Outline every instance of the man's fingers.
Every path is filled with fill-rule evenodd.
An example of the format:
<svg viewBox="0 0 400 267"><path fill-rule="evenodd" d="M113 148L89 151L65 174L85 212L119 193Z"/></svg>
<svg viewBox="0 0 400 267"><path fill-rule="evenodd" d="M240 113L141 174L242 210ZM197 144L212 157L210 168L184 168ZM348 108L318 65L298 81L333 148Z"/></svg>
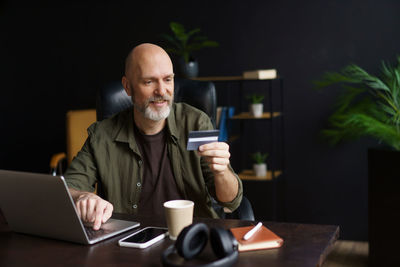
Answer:
<svg viewBox="0 0 400 267"><path fill-rule="evenodd" d="M200 152L207 150L229 150L229 145L227 143L223 142L211 142L213 143L208 143L200 146L199 149Z"/></svg>
<svg viewBox="0 0 400 267"><path fill-rule="evenodd" d="M200 155L201 156L223 157L230 157L229 149L229 145L223 142L212 142L214 143L210 143L202 145L199 147L198 152Z"/></svg>
<svg viewBox="0 0 400 267"><path fill-rule="evenodd" d="M88 223L93 223L93 229L96 230L100 229L102 223L106 222L112 215L113 208L112 204L104 200L96 195L91 193L87 193L80 196L76 202L76 206L77 208L78 214L83 222Z"/></svg>
<svg viewBox="0 0 400 267"><path fill-rule="evenodd" d="M86 211L87 207L86 206L86 201L84 200L79 200L77 204L78 208L80 211L80 218L84 221L86 221L86 213L87 215Z"/></svg>
<svg viewBox="0 0 400 267"><path fill-rule="evenodd" d="M214 157L205 157L204 160L208 163L213 164L228 165L230 162L228 158Z"/></svg>
<svg viewBox="0 0 400 267"><path fill-rule="evenodd" d="M226 158L230 158L230 154L229 151L221 150L208 150L200 152L199 151L199 155L205 157L215 157Z"/></svg>
<svg viewBox="0 0 400 267"><path fill-rule="evenodd" d="M216 174L223 173L227 169L230 162L229 159L231 155L229 151L229 145L225 143L221 142L213 142L215 143L210 143L200 146L199 149L198 154L203 157L204 161L208 163L211 170L213 172Z"/></svg>
<svg viewBox="0 0 400 267"><path fill-rule="evenodd" d="M86 221L89 222L94 222L96 218L96 211L95 211L97 203L96 204L97 200L93 199L88 199L86 202Z"/></svg>
<svg viewBox="0 0 400 267"><path fill-rule="evenodd" d="M102 222L104 207L102 204L98 204L96 207L95 216L94 224L93 225L93 229L96 230L100 229Z"/></svg>
<svg viewBox="0 0 400 267"><path fill-rule="evenodd" d="M112 216L113 206L113 205L109 203L108 202L106 206L103 214L102 223L104 223Z"/></svg>

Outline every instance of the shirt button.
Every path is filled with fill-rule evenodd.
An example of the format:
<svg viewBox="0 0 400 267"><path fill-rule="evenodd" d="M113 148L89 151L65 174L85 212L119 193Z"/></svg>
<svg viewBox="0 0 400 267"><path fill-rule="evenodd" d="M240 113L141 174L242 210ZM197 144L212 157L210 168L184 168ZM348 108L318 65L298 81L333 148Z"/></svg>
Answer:
<svg viewBox="0 0 400 267"><path fill-rule="evenodd" d="M132 206L135 210L137 207L137 205L135 204Z"/></svg>
<svg viewBox="0 0 400 267"><path fill-rule="evenodd" d="M142 160L139 160L138 163L140 165L142 165Z"/></svg>
<svg viewBox="0 0 400 267"><path fill-rule="evenodd" d="M141 183L139 181L137 184L137 187L140 187L141 185Z"/></svg>

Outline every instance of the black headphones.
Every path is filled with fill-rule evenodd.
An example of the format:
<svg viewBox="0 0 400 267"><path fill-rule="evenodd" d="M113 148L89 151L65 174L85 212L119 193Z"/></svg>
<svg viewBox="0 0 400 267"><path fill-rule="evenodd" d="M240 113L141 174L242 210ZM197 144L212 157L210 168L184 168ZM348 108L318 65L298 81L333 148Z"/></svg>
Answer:
<svg viewBox="0 0 400 267"><path fill-rule="evenodd" d="M227 230L220 228L212 228L209 230L205 223L197 223L185 227L178 236L174 246L173 244L165 250L162 255L162 262L164 267L179 267L183 265L173 263L168 257L173 253L177 253L186 260L192 259L199 254L203 250L207 243L208 235L210 235L210 242L214 253L218 258L217 260L201 265L196 265L196 267L227 267L232 265L238 260L238 245L237 241L229 230Z"/></svg>

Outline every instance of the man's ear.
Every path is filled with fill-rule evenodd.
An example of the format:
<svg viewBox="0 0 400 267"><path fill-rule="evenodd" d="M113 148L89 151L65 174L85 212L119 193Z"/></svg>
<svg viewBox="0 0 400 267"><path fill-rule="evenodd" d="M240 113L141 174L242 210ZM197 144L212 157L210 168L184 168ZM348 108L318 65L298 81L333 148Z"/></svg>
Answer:
<svg viewBox="0 0 400 267"><path fill-rule="evenodd" d="M124 77L123 75L122 80L122 84L128 96L132 96L131 93L132 88L130 88L130 85L128 80L125 75Z"/></svg>

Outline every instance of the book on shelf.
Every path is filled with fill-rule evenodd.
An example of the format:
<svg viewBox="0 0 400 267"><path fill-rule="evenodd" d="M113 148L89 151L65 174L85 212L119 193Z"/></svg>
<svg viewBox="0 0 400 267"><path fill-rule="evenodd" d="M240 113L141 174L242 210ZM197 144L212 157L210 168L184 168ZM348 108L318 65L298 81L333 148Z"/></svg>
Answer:
<svg viewBox="0 0 400 267"><path fill-rule="evenodd" d="M243 73L243 78L246 79L261 79L259 80L266 79L273 79L277 78L277 70L275 69L261 69L257 70L245 71Z"/></svg>
<svg viewBox="0 0 400 267"><path fill-rule="evenodd" d="M218 140L221 142L225 142L228 141L231 128L231 124L230 119L234 114L235 109L232 105L227 107L217 107L216 125L217 127L220 131Z"/></svg>
<svg viewBox="0 0 400 267"><path fill-rule="evenodd" d="M265 249L269 249L281 247L283 243L283 239L278 236L266 227L262 226L250 239L246 240L243 239L244 235L251 230L255 226L249 226L245 227L241 227L231 228L230 230L238 242L238 248L239 252L257 250Z"/></svg>

